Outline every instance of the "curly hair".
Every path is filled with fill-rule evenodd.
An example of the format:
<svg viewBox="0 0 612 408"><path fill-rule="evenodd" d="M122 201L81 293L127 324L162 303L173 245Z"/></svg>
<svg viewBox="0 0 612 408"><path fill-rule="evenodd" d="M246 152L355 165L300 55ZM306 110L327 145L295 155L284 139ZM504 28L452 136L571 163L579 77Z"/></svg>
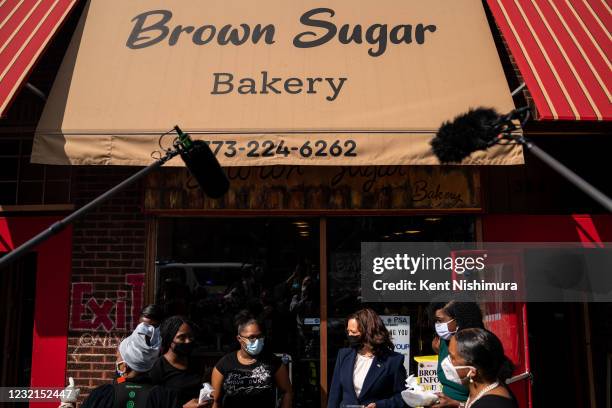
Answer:
<svg viewBox="0 0 612 408"><path fill-rule="evenodd" d="M373 310L368 308L364 308L348 316L347 320L355 319L362 334L362 338L363 344L368 344L372 347L374 355L380 355L392 352L394 350L394 346L391 340L391 337L380 316Z"/></svg>
<svg viewBox="0 0 612 408"><path fill-rule="evenodd" d="M454 300L446 301L441 301L442 298L436 299L429 304L426 309L428 318L431 325L432 325L436 322L435 312L441 309L450 317L456 321L458 330L469 328L480 328L484 329L483 316L482 311L479 305L466 296L455 296Z"/></svg>
<svg viewBox="0 0 612 408"><path fill-rule="evenodd" d="M474 302L462 302L453 300L444 307L444 311L452 318L455 319L458 330L472 328L477 328L484 329L482 310L478 304Z"/></svg>

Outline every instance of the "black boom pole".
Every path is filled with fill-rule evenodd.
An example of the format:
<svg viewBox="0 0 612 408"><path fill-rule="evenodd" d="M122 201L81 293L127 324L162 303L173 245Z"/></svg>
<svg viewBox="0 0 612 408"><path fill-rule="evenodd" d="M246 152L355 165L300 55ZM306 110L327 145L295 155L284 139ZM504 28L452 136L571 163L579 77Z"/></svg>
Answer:
<svg viewBox="0 0 612 408"><path fill-rule="evenodd" d="M70 224L112 197L122 190L160 167L168 161L179 154L179 149L166 151L166 155L144 168L82 207L61 220L56 222L45 230L18 247L0 259L0 269L7 266L50 237L57 234Z"/></svg>

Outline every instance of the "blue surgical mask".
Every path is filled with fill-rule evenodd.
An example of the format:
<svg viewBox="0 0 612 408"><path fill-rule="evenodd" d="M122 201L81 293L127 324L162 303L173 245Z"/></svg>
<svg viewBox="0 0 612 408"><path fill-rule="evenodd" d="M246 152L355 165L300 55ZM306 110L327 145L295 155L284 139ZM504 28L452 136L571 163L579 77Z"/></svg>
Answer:
<svg viewBox="0 0 612 408"><path fill-rule="evenodd" d="M253 356L259 355L264 346L264 338L260 338L250 341L248 341L245 349L247 353Z"/></svg>

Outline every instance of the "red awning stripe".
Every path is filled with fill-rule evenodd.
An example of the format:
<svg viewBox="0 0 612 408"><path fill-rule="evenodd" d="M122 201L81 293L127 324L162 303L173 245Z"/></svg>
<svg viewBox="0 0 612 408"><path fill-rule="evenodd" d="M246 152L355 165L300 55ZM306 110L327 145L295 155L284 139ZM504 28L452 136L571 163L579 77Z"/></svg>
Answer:
<svg viewBox="0 0 612 408"><path fill-rule="evenodd" d="M612 46L610 31L612 27L612 15L609 5L602 0L488 0L490 7L515 59L536 104L541 120L612 120L612 100L610 92L612 85L612 67L609 56Z"/></svg>
<svg viewBox="0 0 612 408"><path fill-rule="evenodd" d="M561 4L562 8L567 10L568 16L565 21L569 27L568 31L573 33L572 39L574 44L580 51L584 59L589 65L591 70L596 77L598 83L609 100L611 96L610 91L603 78L612 71L612 65L599 44L591 34L571 3L566 3ZM601 40L608 47L608 53L612 52L611 40L607 39Z"/></svg>
<svg viewBox="0 0 612 408"><path fill-rule="evenodd" d="M3 114L13 96L56 31L75 4L77 0L6 0L0 7L0 114Z"/></svg>
<svg viewBox="0 0 612 408"><path fill-rule="evenodd" d="M38 25L42 23L52 9L56 0L52 2L42 2L42 0L38 0L34 2L24 2L19 9L20 12L14 14L9 22L6 26L7 30L0 32L1 38L8 38L0 48L0 80L7 69L13 66L13 62L19 55L22 48L26 46Z"/></svg>
<svg viewBox="0 0 612 408"><path fill-rule="evenodd" d="M1 4L0 5L0 22L5 22L11 14L12 14L16 11L19 4L23 2L25 0L3 0Z"/></svg>
<svg viewBox="0 0 612 408"><path fill-rule="evenodd" d="M568 30L568 26L558 8L555 4L544 1L541 8L534 1L533 6L538 9L538 15L545 25L551 41L548 41L546 47L557 56L555 63L564 78L569 92L568 100L573 101L577 109L575 113L577 119L581 118L581 112L593 116L601 117L601 113L593 100L591 93L601 93L601 87L597 84L590 67L592 66L587 57L576 45L572 31Z"/></svg>

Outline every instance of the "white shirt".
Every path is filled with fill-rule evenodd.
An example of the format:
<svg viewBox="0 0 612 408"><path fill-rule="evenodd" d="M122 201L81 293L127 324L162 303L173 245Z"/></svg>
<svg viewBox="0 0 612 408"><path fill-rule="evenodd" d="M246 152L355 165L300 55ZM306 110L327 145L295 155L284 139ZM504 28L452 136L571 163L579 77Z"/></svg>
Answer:
<svg viewBox="0 0 612 408"><path fill-rule="evenodd" d="M366 376L370 368L374 358L374 356L363 356L357 352L357 360L356 358L353 374L353 382L356 395L359 396Z"/></svg>

